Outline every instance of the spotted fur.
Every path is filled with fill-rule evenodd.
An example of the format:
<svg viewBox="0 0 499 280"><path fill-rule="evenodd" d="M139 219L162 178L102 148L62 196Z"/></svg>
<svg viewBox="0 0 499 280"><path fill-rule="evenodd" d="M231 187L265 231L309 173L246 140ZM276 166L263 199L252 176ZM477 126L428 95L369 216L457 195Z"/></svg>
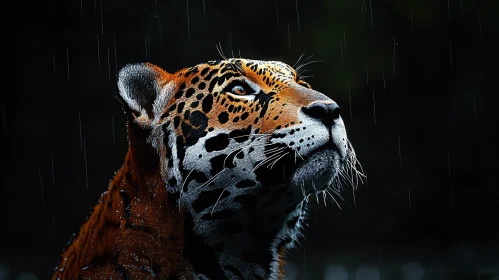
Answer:
<svg viewBox="0 0 499 280"><path fill-rule="evenodd" d="M282 62L230 59L202 64L171 74L152 64L135 64L124 67L119 73L118 82L119 93L128 121L129 148L124 163L77 236L64 253L52 279L283 279L284 253L297 241L307 210L307 198L311 195L324 194L347 170L355 171L355 155L348 141L338 105L325 95L312 89L292 67Z"/></svg>

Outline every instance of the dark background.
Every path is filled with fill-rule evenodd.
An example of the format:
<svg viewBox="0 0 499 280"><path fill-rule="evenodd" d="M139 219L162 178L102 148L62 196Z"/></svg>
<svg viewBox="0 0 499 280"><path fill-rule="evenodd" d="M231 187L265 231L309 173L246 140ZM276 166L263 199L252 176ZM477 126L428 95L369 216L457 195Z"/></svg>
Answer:
<svg viewBox="0 0 499 280"><path fill-rule="evenodd" d="M149 61L171 72L203 62L220 58L214 45L220 43L226 55L266 60L280 60L292 65L302 53L322 61L308 66L311 86L339 102L350 139L368 176L368 183L360 186L354 196L351 188L346 186L339 209L329 198L326 207L317 205L314 197L303 244L289 255L288 279L348 279L337 276L346 271L351 279L463 279L498 279L499 275L499 181L497 164L498 74L499 1L443 0L397 0L279 1L234 0L230 1L199 0L159 1L87 0L55 1L19 2L16 9L4 9L4 17L17 17L4 28L15 30L15 92L3 90L1 105L1 174L3 183L0 189L1 224L0 255L0 279L48 279L70 235L76 232L123 161L127 146L124 116L116 99L116 72L128 62ZM406 278L408 274L425 273L424 277Z"/></svg>

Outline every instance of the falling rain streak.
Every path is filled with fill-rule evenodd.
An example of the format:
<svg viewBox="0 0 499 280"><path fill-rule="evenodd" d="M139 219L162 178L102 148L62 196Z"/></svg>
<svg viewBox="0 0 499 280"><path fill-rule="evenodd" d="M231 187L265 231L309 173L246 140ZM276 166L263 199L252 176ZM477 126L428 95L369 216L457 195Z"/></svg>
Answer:
<svg viewBox="0 0 499 280"><path fill-rule="evenodd" d="M280 30L279 25L279 13L278 4L276 4L276 16L277 28L277 32L281 31Z"/></svg>
<svg viewBox="0 0 499 280"><path fill-rule="evenodd" d="M347 45L346 38L346 31L344 27L343 32L344 30L343 34L344 50L345 54L347 51L347 47L346 43Z"/></svg>
<svg viewBox="0 0 499 280"><path fill-rule="evenodd" d="M100 42L98 33L96 34L97 42L97 50L98 64L98 68L100 72L101 69L101 65L100 50Z"/></svg>
<svg viewBox="0 0 499 280"><path fill-rule="evenodd" d="M66 52L67 68L67 77L69 81L70 79L70 70L69 55L69 50L68 47Z"/></svg>
<svg viewBox="0 0 499 280"><path fill-rule="evenodd" d="M414 27L413 14L413 10L411 6L410 10L410 14L411 26L411 30L412 32L414 31Z"/></svg>
<svg viewBox="0 0 499 280"><path fill-rule="evenodd" d="M348 85L348 89L349 103L349 107L351 120L353 120L352 104L351 93L351 89L350 82L349 80L347 81Z"/></svg>
<svg viewBox="0 0 499 280"><path fill-rule="evenodd" d="M411 191L409 188L408 193L408 197L409 205L410 209L412 209L411 196Z"/></svg>
<svg viewBox="0 0 499 280"><path fill-rule="evenodd" d="M373 110L374 124L376 127L376 109L375 96L375 92L373 88L373 95L372 93L373 99Z"/></svg>
<svg viewBox="0 0 499 280"><path fill-rule="evenodd" d="M383 87L383 92L387 91L386 90L386 84L384 72L382 72Z"/></svg>
<svg viewBox="0 0 499 280"><path fill-rule="evenodd" d="M369 82L369 75L368 66L366 63L365 67L366 73L366 83L368 86Z"/></svg>
<svg viewBox="0 0 499 280"><path fill-rule="evenodd" d="M55 53L54 51L52 55L53 65L53 73L55 77L56 71L56 62L55 57Z"/></svg>
<svg viewBox="0 0 499 280"><path fill-rule="evenodd" d="M365 2L365 0L362 0L361 5L362 16L362 20L363 24L365 23L364 14L364 9L366 5Z"/></svg>
<svg viewBox="0 0 499 280"><path fill-rule="evenodd" d="M186 0L186 6L187 22L188 36L189 40L191 38L190 27L190 23L189 8L189 4L188 0Z"/></svg>
<svg viewBox="0 0 499 280"><path fill-rule="evenodd" d="M2 104L2 116L3 124L4 136L8 135L7 134L6 125L6 119L5 108L5 104Z"/></svg>
<svg viewBox="0 0 499 280"><path fill-rule="evenodd" d="M372 4L372 0L369 0L370 11L371 27L374 28L373 21L373 15Z"/></svg>
<svg viewBox="0 0 499 280"><path fill-rule="evenodd" d="M54 162L53 151L54 150L50 149L51 162L51 166L52 178L53 187L55 187L55 181L54 166Z"/></svg>
<svg viewBox="0 0 499 280"><path fill-rule="evenodd" d="M80 0L80 4L81 16L83 16L83 0Z"/></svg>
<svg viewBox="0 0 499 280"><path fill-rule="evenodd" d="M396 74L395 59L395 55L396 54L392 53L392 62L393 72L393 76L397 75Z"/></svg>
<svg viewBox="0 0 499 280"><path fill-rule="evenodd" d="M203 16L207 15L206 14L205 11L206 13L206 9L205 0L202 1L203 5Z"/></svg>
<svg viewBox="0 0 499 280"><path fill-rule="evenodd" d="M401 156L401 144L400 135L397 135L398 143L398 149L399 161L399 165L403 164L402 163Z"/></svg>
<svg viewBox="0 0 499 280"><path fill-rule="evenodd" d="M103 36L104 33L104 27L103 12L103 0L101 0L100 3L100 11L101 27L101 32Z"/></svg>
<svg viewBox="0 0 499 280"><path fill-rule="evenodd" d="M343 65L344 61L343 46L343 39L340 39L340 48L342 63Z"/></svg>
<svg viewBox="0 0 499 280"><path fill-rule="evenodd" d="M451 177L451 169L450 154L450 150L448 147L447 151L447 155L448 169L448 176Z"/></svg>
<svg viewBox="0 0 499 280"><path fill-rule="evenodd" d="M478 12L478 16L479 32L481 38L482 36L482 31L481 18L481 14L479 9Z"/></svg>
<svg viewBox="0 0 499 280"><path fill-rule="evenodd" d="M112 142L114 146L115 143L115 127L114 116L112 116Z"/></svg>
<svg viewBox="0 0 499 280"><path fill-rule="evenodd" d="M452 40L453 39L449 38L449 59L450 67L452 70L453 66L453 59L452 44Z"/></svg>
<svg viewBox="0 0 499 280"><path fill-rule="evenodd" d="M110 78L111 71L110 64L110 52L108 47L107 50L107 57L108 73L108 78L110 81L111 76Z"/></svg>
<svg viewBox="0 0 499 280"><path fill-rule="evenodd" d="M82 130L81 115L82 114L78 113L79 123L79 130L80 142L80 146L82 152L83 150L83 145Z"/></svg>
<svg viewBox="0 0 499 280"><path fill-rule="evenodd" d="M448 14L448 18L450 21L451 17L450 4L450 0L447 0L447 4Z"/></svg>
<svg viewBox="0 0 499 280"><path fill-rule="evenodd" d="M474 119L476 123L477 117L476 102L476 97L474 92L473 94L473 98L474 114Z"/></svg>
<svg viewBox="0 0 499 280"><path fill-rule="evenodd" d="M296 0L295 3L296 12L297 18L297 22L298 30L299 36L301 32L300 27L300 21L298 7L298 0Z"/></svg>
<svg viewBox="0 0 499 280"><path fill-rule="evenodd" d="M290 32L290 28L289 21L287 26L288 32L288 48L291 48L291 39Z"/></svg>
<svg viewBox="0 0 499 280"><path fill-rule="evenodd" d="M87 161L86 144L86 139L83 139L83 148L85 169L86 186L87 190L88 188L88 168Z"/></svg>
<svg viewBox="0 0 499 280"><path fill-rule="evenodd" d="M114 50L115 66L115 73L119 72L117 70L117 51L116 42L116 38L115 34L113 34Z"/></svg>
<svg viewBox="0 0 499 280"><path fill-rule="evenodd" d="M42 203L43 206L44 204L44 194L43 179L43 175L41 170L39 170L39 177L40 191Z"/></svg>

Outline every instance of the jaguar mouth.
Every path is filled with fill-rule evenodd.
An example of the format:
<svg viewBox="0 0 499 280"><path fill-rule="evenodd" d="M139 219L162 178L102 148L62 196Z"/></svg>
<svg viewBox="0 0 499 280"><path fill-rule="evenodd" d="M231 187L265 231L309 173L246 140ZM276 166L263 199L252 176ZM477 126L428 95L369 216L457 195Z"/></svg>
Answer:
<svg viewBox="0 0 499 280"><path fill-rule="evenodd" d="M299 187L305 196L315 192L319 192L325 190L339 173L345 163L345 158L341 156L336 148L329 146L325 146L315 151L301 161L295 168L291 175L290 182L294 187Z"/></svg>

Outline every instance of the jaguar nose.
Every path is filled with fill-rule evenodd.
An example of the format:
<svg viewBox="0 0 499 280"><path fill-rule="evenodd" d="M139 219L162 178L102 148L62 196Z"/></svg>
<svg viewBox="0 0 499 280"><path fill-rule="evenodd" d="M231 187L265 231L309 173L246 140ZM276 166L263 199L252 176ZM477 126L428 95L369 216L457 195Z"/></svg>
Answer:
<svg viewBox="0 0 499 280"><path fill-rule="evenodd" d="M331 127L334 125L335 121L339 119L340 115L340 108L336 102L329 103L315 102L306 107L302 107L302 112L306 115L314 119L321 121L325 126Z"/></svg>

